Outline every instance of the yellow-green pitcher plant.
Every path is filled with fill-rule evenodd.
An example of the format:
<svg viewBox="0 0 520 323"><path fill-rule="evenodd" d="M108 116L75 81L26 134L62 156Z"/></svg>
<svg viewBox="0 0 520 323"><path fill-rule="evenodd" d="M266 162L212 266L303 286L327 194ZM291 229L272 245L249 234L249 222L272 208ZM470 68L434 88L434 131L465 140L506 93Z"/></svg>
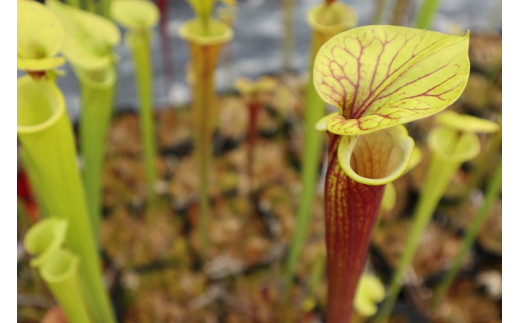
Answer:
<svg viewBox="0 0 520 323"><path fill-rule="evenodd" d="M152 66L150 48L151 29L158 23L159 17L159 12L157 6L153 2L146 0L116 0L112 2L111 9L112 18L119 24L127 29L125 37L125 42L131 52L134 63L136 80L136 86L139 103L139 115L141 135L143 143L145 168L147 187L148 206L153 206L156 200L155 187L157 174L155 165L156 151L153 98L152 77Z"/></svg>
<svg viewBox="0 0 520 323"><path fill-rule="evenodd" d="M37 267L41 277L49 288L69 321L84 323L93 322L89 316L78 274L78 269L80 261L76 255L63 247L67 231L67 221L62 219L51 217L40 221L31 227L24 239L24 246L26 251L35 257L31 260L31 266Z"/></svg>
<svg viewBox="0 0 520 323"><path fill-rule="evenodd" d="M436 310L452 283L460 269L463 261L469 252L482 226L490 213L491 208L498 197L501 190L502 176L502 161L500 160L493 173L490 182L487 184L482 205L479 208L473 220L467 229L462 241L461 246L454 259L448 271L443 276L440 282L435 288L431 304L432 309Z"/></svg>
<svg viewBox="0 0 520 323"><path fill-rule="evenodd" d="M413 221L402 255L392 277L385 302L379 315L379 320L384 321L390 314L402 285L404 274L409 267L419 245L420 239L430 220L445 190L462 163L470 160L477 156L480 150L480 142L475 132L488 133L497 131L500 127L493 122L466 115L461 115L452 111L445 111L437 116L436 120L439 125L430 132L427 139L428 147L432 152L432 156L418 202L414 210Z"/></svg>
<svg viewBox="0 0 520 323"><path fill-rule="evenodd" d="M195 18L184 23L179 30L179 36L188 42L191 58L191 65L190 69L192 92L192 118L199 175L199 210L200 254L205 257L209 245L208 234L209 209L210 205L209 196L209 171L212 154L212 137L215 126L214 95L214 72L216 68L220 49L222 45L230 41L233 36L233 31L226 23L212 18L211 13L215 0L188 0L196 14Z"/></svg>
<svg viewBox="0 0 520 323"><path fill-rule="evenodd" d="M69 229L66 235L65 244L68 249L80 258L80 263L78 268L80 284L83 289L88 311L94 321L114 322L114 317L107 292L102 277L101 264L96 242L89 219L89 214L82 181L77 164L77 157L71 123L66 111L64 97L55 83L57 72L53 69L64 63L63 57L56 56L62 48L65 37L65 30L58 17L46 7L34 1L18 1L17 69L27 71L27 75L23 76L17 80L17 134L32 177L37 179L35 183L41 195L41 199L45 205L45 215L67 220Z"/></svg>
<svg viewBox="0 0 520 323"><path fill-rule="evenodd" d="M285 297L290 290L296 268L307 234L320 166L323 146L323 139L314 128L317 121L325 115L325 104L318 95L313 83L313 68L316 55L323 44L332 37L341 32L353 27L357 24L357 14L352 8L339 1L327 1L314 7L308 12L307 19L312 31L309 64L309 79L306 87L304 129L304 146L301 173L302 191L297 213L296 228L292 238L291 245L285 267L284 278Z"/></svg>
<svg viewBox="0 0 520 323"><path fill-rule="evenodd" d="M325 187L325 217L328 285L326 315L327 322L349 322L352 314L352 304L357 285L365 264L372 231L378 214L385 186L400 176L408 166L414 143L403 124L438 113L454 102L461 94L466 85L469 74L469 60L468 56L469 34L462 37L404 27L379 25L354 28L332 38L321 47L315 59L313 79L317 92L324 101L337 107L339 112L326 116L318 122L316 129L327 131L330 142Z"/></svg>
<svg viewBox="0 0 520 323"><path fill-rule="evenodd" d="M63 53L72 67L79 81L81 96L81 109L79 127L80 152L83 158L83 177L90 218L95 236L99 237L99 226L102 208L101 170L105 149L105 141L108 128L113 109L116 80L114 65L115 55L113 49L120 41L120 35L119 31L113 22L100 16L63 4L56 0L49 0L45 4L58 15L64 24L66 31Z"/></svg>

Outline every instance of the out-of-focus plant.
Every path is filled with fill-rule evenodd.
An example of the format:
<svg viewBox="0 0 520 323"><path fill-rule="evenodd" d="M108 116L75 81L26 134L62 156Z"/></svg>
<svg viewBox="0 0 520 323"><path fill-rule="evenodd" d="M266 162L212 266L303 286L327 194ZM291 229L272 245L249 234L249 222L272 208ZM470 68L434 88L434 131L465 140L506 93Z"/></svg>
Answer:
<svg viewBox="0 0 520 323"><path fill-rule="evenodd" d="M284 274L284 283L285 297L291 288L296 267L305 241L312 212L314 198L322 153L323 139L314 128L316 123L325 113L325 104L319 97L313 83L313 68L316 55L321 46L334 35L353 27L357 24L357 15L353 9L338 1L325 1L324 3L316 6L308 12L307 19L312 31L312 36L309 61L309 80L306 88L304 130L304 147L301 172L302 190L297 216L295 233L294 231Z"/></svg>
<svg viewBox="0 0 520 323"><path fill-rule="evenodd" d="M369 274L364 273L361 277L359 281L358 287L354 299L354 307L357 313L362 316L366 318L375 315L377 311L377 304L384 299L385 293L384 285L382 283L376 276Z"/></svg>
<svg viewBox="0 0 520 323"><path fill-rule="evenodd" d="M198 164L199 174L199 216L200 248L201 257L205 257L208 247L209 187L209 171L212 154L212 138L215 122L213 107L214 103L214 81L213 77L216 67L221 46L231 40L233 36L233 30L226 24L218 20L211 18L211 11L215 0L188 0L196 14L195 18L184 23L179 30L179 36L188 42L191 56L191 69L189 73L192 75L192 120L195 132L195 146Z"/></svg>
<svg viewBox="0 0 520 323"><path fill-rule="evenodd" d="M430 220L446 188L462 163L473 159L480 152L480 142L475 132L488 133L497 131L499 127L493 122L466 115L460 115L452 111L445 111L436 118L440 126L432 130L429 135L427 141L429 148L432 152L432 157L421 192L419 200L414 211L413 222L402 254L397 267L394 271L388 291L387 298L378 317L383 321L389 316L402 286L403 277L411 262L419 244L420 239Z"/></svg>
<svg viewBox="0 0 520 323"><path fill-rule="evenodd" d="M46 72L64 64L65 60L62 56L55 56L61 51L65 37L65 31L57 16L42 5L34 1L27 1L17 0L17 68L26 72L36 78L45 76Z"/></svg>
<svg viewBox="0 0 520 323"><path fill-rule="evenodd" d="M454 259L450 268L443 277L441 281L436 288L431 303L434 310L437 307L452 283L462 264L462 262L470 250L480 229L489 215L492 206L498 197L501 188L502 172L501 160L500 159L492 175L491 179L487 185L483 202L476 214L470 225L466 230L459 250ZM497 131L498 127L494 124L486 120L481 120L468 116L462 116L452 113L441 117L437 120L445 126L464 131L479 131L490 132ZM462 126L466 129L461 129Z"/></svg>
<svg viewBox="0 0 520 323"><path fill-rule="evenodd" d="M19 139L27 158L31 160L30 164L34 169L46 208L51 216L67 219L71 228L67 236L67 247L81 258L79 269L80 277L87 301L94 317L103 322L113 322L113 318L108 297L101 277L101 265L97 249L97 244L90 224L88 211L81 179L76 161L76 154L71 124L65 110L65 106L62 94L51 79L44 78L35 81L29 76L24 76L18 80L18 123L17 130Z"/></svg>
<svg viewBox="0 0 520 323"><path fill-rule="evenodd" d="M282 0L281 3L282 3L283 23L283 42L282 44L283 48L282 52L283 60L282 66L285 71L290 71L294 47L294 43L293 38L294 38L293 31L293 16L294 0Z"/></svg>
<svg viewBox="0 0 520 323"><path fill-rule="evenodd" d="M231 28L233 28L238 12L238 8L235 0L220 0L220 2L225 5L217 8L217 15L218 19L227 24ZM232 52L233 47L231 43L223 44L222 52L223 58L223 63L225 71L226 77L226 84L231 86L233 83L233 73L232 68L233 50Z"/></svg>
<svg viewBox="0 0 520 323"><path fill-rule="evenodd" d="M325 184L325 209L328 287L326 317L327 322L349 322L351 317L353 297L366 260L371 234L380 207L385 185L399 177L407 168L415 144L402 124L432 115L443 110L459 97L466 85L469 73L468 45L469 35L462 37L447 35L440 33L396 26L365 26L344 32L332 38L324 44L316 56L313 79L317 92L323 100L339 108L340 112L324 117L315 128L328 131L330 141L328 165Z"/></svg>
<svg viewBox="0 0 520 323"><path fill-rule="evenodd" d="M407 12L410 6L410 0L396 0L394 5L393 14L391 22L392 25L402 25L404 22L406 15Z"/></svg>
<svg viewBox="0 0 520 323"><path fill-rule="evenodd" d="M165 91L169 88L170 82L173 75L173 64L171 59L172 55L171 41L169 36L168 29L168 8L169 0L157 0L157 6L160 14L159 27L161 42L160 41L163 74L163 78L164 82L163 84Z"/></svg>
<svg viewBox="0 0 520 323"><path fill-rule="evenodd" d="M143 144L145 168L147 186L148 206L155 205L156 198L155 193L156 173L155 162L156 150L154 124L152 81L152 69L150 47L151 28L157 24L159 17L159 13L156 5L150 1L144 0L118 0L112 2L111 11L112 16L115 21L127 29L125 37L125 42L132 54L135 70L137 91L140 104L140 127Z"/></svg>
<svg viewBox="0 0 520 323"><path fill-rule="evenodd" d="M94 234L98 237L102 206L101 202L102 192L101 187L102 165L105 149L105 141L114 101L116 78L114 67L115 55L112 48L120 42L120 33L114 23L97 15L65 5L55 0L49 0L45 4L59 16L65 26L66 34L63 50L63 54L71 64L80 84L82 107L79 126L80 136L80 151L84 159L83 177L90 219Z"/></svg>
<svg viewBox="0 0 520 323"><path fill-rule="evenodd" d="M490 213L490 209L498 197L501 188L502 172L501 160L496 168L491 180L486 189L484 200L470 226L467 230L464 236L461 247L454 259L452 265L448 271L443 277L441 281L435 290L432 302L433 309L436 309L451 285L456 275L460 269L462 262L473 244L480 229Z"/></svg>
<svg viewBox="0 0 520 323"><path fill-rule="evenodd" d="M249 123L247 139L248 147L248 162L247 162L249 181L249 191L251 191L253 184L253 178L254 148L258 131L257 124L258 114L262 105L259 99L259 95L262 93L273 91L277 85L276 80L269 77L262 77L256 82L252 82L248 79L244 78L238 78L235 82L235 86L244 98L249 110Z"/></svg>
<svg viewBox="0 0 520 323"><path fill-rule="evenodd" d="M78 269L80 260L76 255L65 249L62 246L65 241L67 230L67 221L56 218L47 218L32 226L24 238L24 246L26 251L36 257L31 260L31 266L38 268L41 276L51 291L67 318L71 322L92 322L88 314L87 305L84 299L83 293L78 273Z"/></svg>
<svg viewBox="0 0 520 323"><path fill-rule="evenodd" d="M34 167L29 166L29 162L25 156L23 150L19 150L18 152L20 163L23 167L18 167L17 174L17 188L18 210L23 212L25 216L29 216L29 219L21 219L24 224L26 220L30 220L33 222L37 222L41 217L50 214L44 209L45 205L43 201L42 193L38 191L38 187L41 187L41 185L36 184L37 176L34 172Z"/></svg>
<svg viewBox="0 0 520 323"><path fill-rule="evenodd" d="M416 27L422 29L429 29L438 10L439 5L441 0L423 0L422 5L418 13L416 23Z"/></svg>
<svg viewBox="0 0 520 323"><path fill-rule="evenodd" d="M107 18L110 18L110 9L112 1L113 0L99 0L98 8L97 12L103 16Z"/></svg>
<svg viewBox="0 0 520 323"><path fill-rule="evenodd" d="M372 24L377 25L377 24L381 24L386 7L388 3L388 0L377 0L377 2L375 8L374 15L372 20Z"/></svg>
<svg viewBox="0 0 520 323"><path fill-rule="evenodd" d="M54 68L64 63L64 58L55 56L61 50L65 37L65 30L58 17L46 7L34 1L18 1L17 22L17 68L27 71L28 75L19 78L17 83L17 133L27 166L31 168L32 177L37 178L35 183L41 195L41 199L45 205L46 215L67 220L70 229L67 234L65 242L68 248L82 260L79 266L79 275L89 312L95 322L114 322L114 317L102 278L100 261L95 240L89 220L89 215L82 183L76 160L76 152L71 123L67 115L63 95L55 83L56 72Z"/></svg>
<svg viewBox="0 0 520 323"><path fill-rule="evenodd" d="M317 255L313 263L310 273L307 286L305 291L306 295L302 302L302 306L305 311L310 311L316 305L317 299L315 294L319 284L323 279L325 268L326 258L324 252L320 251Z"/></svg>
<svg viewBox="0 0 520 323"><path fill-rule="evenodd" d="M17 68L26 71L29 75L35 79L55 78L56 74L55 68L64 64L66 59L58 55L62 48L65 36L65 32L62 24L55 22L59 18L40 4L32 1L17 1ZM23 148L19 150L20 161L26 171L34 190L44 216L50 216L46 203L48 202L43 198L43 184L38 174L36 166ZM24 23L38 20L38 23Z"/></svg>

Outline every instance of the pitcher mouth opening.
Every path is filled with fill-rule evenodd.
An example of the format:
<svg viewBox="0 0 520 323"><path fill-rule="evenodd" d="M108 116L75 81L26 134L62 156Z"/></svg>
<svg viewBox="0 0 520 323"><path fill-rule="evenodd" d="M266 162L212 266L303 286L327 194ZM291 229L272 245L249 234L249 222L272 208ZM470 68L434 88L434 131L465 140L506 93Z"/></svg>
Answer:
<svg viewBox="0 0 520 323"><path fill-rule="evenodd" d="M27 75L18 79L17 86L17 133L34 133L50 127L57 122L60 117L65 111L65 104L63 96L61 92L54 82L46 79L34 80L31 76Z"/></svg>
<svg viewBox="0 0 520 323"><path fill-rule="evenodd" d="M191 19L180 26L178 33L181 38L202 46L221 45L231 40L233 36L233 30L225 23L215 19L208 20L210 21L206 32L203 25L199 19Z"/></svg>
<svg viewBox="0 0 520 323"><path fill-rule="evenodd" d="M358 21L357 15L354 9L343 3L339 2L334 2L330 4L321 4L314 7L307 13L307 22L314 31L327 34L335 34L356 26Z"/></svg>
<svg viewBox="0 0 520 323"><path fill-rule="evenodd" d="M342 136L338 151L338 157L340 165L350 178L357 182L369 185L383 185L392 182L405 172L409 162L415 144L412 138L408 136L406 129L402 125L389 128L359 136Z"/></svg>

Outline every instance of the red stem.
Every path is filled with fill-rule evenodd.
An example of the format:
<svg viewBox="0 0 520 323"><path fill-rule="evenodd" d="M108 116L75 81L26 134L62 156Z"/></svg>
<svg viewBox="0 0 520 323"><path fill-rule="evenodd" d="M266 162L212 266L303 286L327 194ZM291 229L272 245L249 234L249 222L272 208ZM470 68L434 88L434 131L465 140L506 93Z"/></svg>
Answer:
<svg viewBox="0 0 520 323"><path fill-rule="evenodd" d="M33 195L32 189L26 174L22 168L18 168L17 177L17 197L21 200L26 212L30 219L31 223L34 223L38 221L40 217L39 214L39 210L36 202Z"/></svg>
<svg viewBox="0 0 520 323"><path fill-rule="evenodd" d="M248 170L250 183L252 183L253 175L253 164L254 146L256 141L257 133L257 118L260 106L260 104L254 100L249 102L249 126L247 139L248 145Z"/></svg>
<svg viewBox="0 0 520 323"><path fill-rule="evenodd" d="M157 0L157 5L159 9L160 13L160 17L159 28L161 40L161 55L164 71L164 79L163 85L166 92L168 89L172 78L173 68L170 60L171 58L171 53L170 40L168 36L167 29L168 15L168 0Z"/></svg>
<svg viewBox="0 0 520 323"><path fill-rule="evenodd" d="M329 153L329 161L326 178L325 191L326 238L327 260L327 277L328 287L326 317L326 323L341 323L350 322L353 308L353 300L359 279L364 269L372 232L377 218L385 186L370 186L356 182L348 177L339 164L337 157L337 150L341 136L330 134L331 143Z"/></svg>

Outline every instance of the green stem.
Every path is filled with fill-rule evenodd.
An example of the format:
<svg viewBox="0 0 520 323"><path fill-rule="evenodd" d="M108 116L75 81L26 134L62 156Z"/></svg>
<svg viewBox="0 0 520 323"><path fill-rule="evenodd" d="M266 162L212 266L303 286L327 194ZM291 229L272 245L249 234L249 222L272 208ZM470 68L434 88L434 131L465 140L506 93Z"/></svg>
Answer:
<svg viewBox="0 0 520 323"><path fill-rule="evenodd" d="M41 189L42 197L51 216L68 220L70 229L67 235L66 244L69 249L80 257L81 261L79 272L81 282L89 308L96 322L105 322L110 323L115 321L102 277L101 265L96 242L91 227L81 177L77 166L75 146L71 123L66 113L63 95L52 80L44 79L34 81L28 75L18 79L18 137L28 157L32 162L32 166L39 179L38 185Z"/></svg>
<svg viewBox="0 0 520 323"><path fill-rule="evenodd" d="M495 202L501 189L502 173L502 162L500 160L491 180L486 189L484 201L480 208L479 208L475 217L467 230L462 242L462 244L457 254L454 259L453 264L447 273L443 277L441 281L435 290L434 296L432 300L432 305L434 309L438 306L448 289L451 285L456 275L459 271L463 260L468 253L475 240L477 235L488 216L491 208Z"/></svg>
<svg viewBox="0 0 520 323"><path fill-rule="evenodd" d="M408 269L419 244L420 239L428 224L448 184L460 166L461 162L451 162L443 159L434 153L429 167L424 186L423 186L418 204L415 208L412 227L410 230L407 240L405 244L405 248L401 256L397 267L394 271L386 299L380 313L377 317L377 322L386 322L393 308L398 295L401 289L405 273Z"/></svg>
<svg viewBox="0 0 520 323"><path fill-rule="evenodd" d="M386 6L387 6L388 0L377 0L376 10L373 17L372 24L376 25L381 23Z"/></svg>
<svg viewBox="0 0 520 323"><path fill-rule="evenodd" d="M417 28L424 29L429 29L436 14L441 0L424 0L418 14L416 24Z"/></svg>
<svg viewBox="0 0 520 323"><path fill-rule="evenodd" d="M394 10L393 16L391 24L394 25L402 25L406 12L410 2L410 0L397 0L395 5Z"/></svg>
<svg viewBox="0 0 520 323"><path fill-rule="evenodd" d="M319 284L322 280L324 275L325 269L326 258L324 252L319 252L317 256L311 271L309 281L307 293L308 297L314 297L315 292Z"/></svg>
<svg viewBox="0 0 520 323"><path fill-rule="evenodd" d="M480 154L478 158L474 162L474 171L471 175L466 188L462 196L461 200L466 201L469 197L472 191L476 187L480 187L488 173L489 165L493 165L496 161L498 156L500 155L500 151L502 144L502 133L503 132L499 131L491 137L489 141L484 153Z"/></svg>
<svg viewBox="0 0 520 323"><path fill-rule="evenodd" d="M148 205L151 206L155 205L156 198L155 193L156 171L155 168L155 157L156 153L153 111L152 85L149 40L150 35L148 30L130 30L127 35L127 43L132 53L136 74L137 91L140 103L140 125L144 152L145 170L147 182L147 193L149 201Z"/></svg>
<svg viewBox="0 0 520 323"><path fill-rule="evenodd" d="M305 105L305 125L304 140L305 142L303 154L301 175L302 187L296 222L296 226L290 246L289 255L287 260L284 278L285 295L287 296L292 286L295 270L303 248L306 238L311 217L319 170L320 159L322 155L321 151L323 140L323 136L314 129L316 122L324 115L325 109L325 105L318 95L312 83L312 76L307 86L307 93Z"/></svg>
<svg viewBox="0 0 520 323"><path fill-rule="evenodd" d="M115 88L115 72L113 67L110 66L96 75L76 70L80 83L82 104L82 110L79 130L80 132L80 146L84 161L84 169L83 176L87 201L92 228L95 237L99 238L99 225L101 216L102 206L101 200L102 196L101 182L102 172L102 165L105 149L105 141L113 105Z"/></svg>
<svg viewBox="0 0 520 323"><path fill-rule="evenodd" d="M54 254L40 269L40 274L64 312L69 322L87 323L92 322L88 316L85 302L81 290L80 282L78 274L79 258L68 251L58 250Z"/></svg>

